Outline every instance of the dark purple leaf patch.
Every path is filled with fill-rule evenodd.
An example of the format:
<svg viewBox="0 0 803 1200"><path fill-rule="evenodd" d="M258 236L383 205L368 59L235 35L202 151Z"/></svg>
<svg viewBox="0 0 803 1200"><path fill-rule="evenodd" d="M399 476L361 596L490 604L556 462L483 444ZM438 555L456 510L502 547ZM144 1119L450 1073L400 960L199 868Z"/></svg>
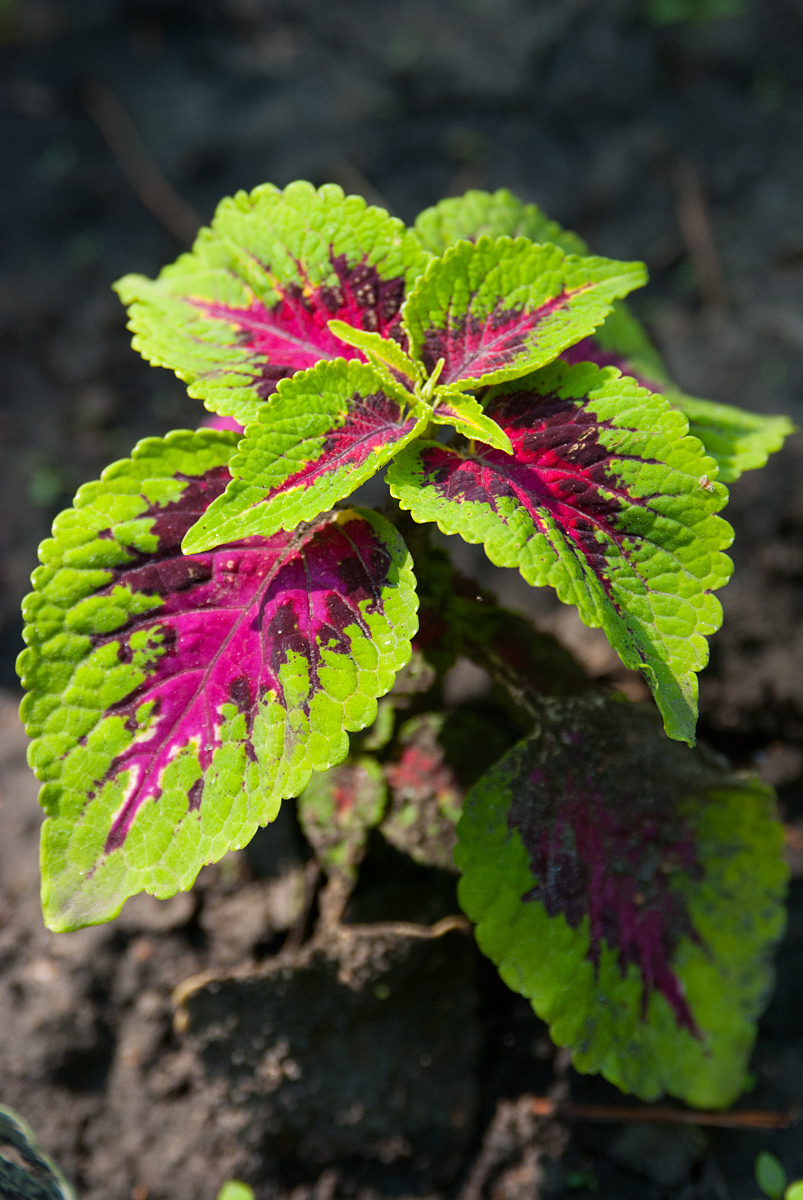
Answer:
<svg viewBox="0 0 803 1200"><path fill-rule="evenodd" d="M570 1047L578 1071L600 1071L619 1087L653 1101L665 1090L701 1107L727 1105L742 1091L757 1017L766 998L771 977L767 953L781 931L785 868L779 856L782 834L770 790L743 774L731 773L711 757L666 738L653 708L597 695L566 702L543 702L532 734L493 766L465 798L454 857L461 872L460 903L476 923L479 946L496 962L506 983L529 998L558 1044Z"/></svg>
<svg viewBox="0 0 803 1200"><path fill-rule="evenodd" d="M387 475L393 493L418 521L435 520L444 533L460 533L467 541L482 542L493 563L518 567L529 584L554 586L561 601L575 604L587 625L602 626L626 665L643 670L673 736L693 741L696 718L696 673L707 661L706 635L718 627L722 610L711 592L729 578L730 562L720 550L730 542L731 531L715 514L727 499L724 489L708 480L716 472L695 438L685 437L686 421L664 399L589 363L572 366L556 363L522 381L512 381L490 391L483 411L510 439L512 455L478 443L462 448L420 441L400 454Z"/></svg>
<svg viewBox="0 0 803 1200"><path fill-rule="evenodd" d="M643 981L642 1010L646 1013L649 997L655 989L666 997L679 1023L697 1035L697 1025L671 965L682 936L698 940L682 896L671 884L679 872L696 879L702 872L691 824L652 792L649 784L625 781L607 802L600 793L598 781L590 774L578 775L571 761L583 755L583 731L569 727L560 734L567 748L547 774L541 766L516 784L508 820L511 828L518 829L529 855L532 871L538 883L521 898L540 901L551 918L562 914L574 930L587 918L589 933L589 956L597 967L603 943L616 951L623 977L631 963L637 967Z"/></svg>

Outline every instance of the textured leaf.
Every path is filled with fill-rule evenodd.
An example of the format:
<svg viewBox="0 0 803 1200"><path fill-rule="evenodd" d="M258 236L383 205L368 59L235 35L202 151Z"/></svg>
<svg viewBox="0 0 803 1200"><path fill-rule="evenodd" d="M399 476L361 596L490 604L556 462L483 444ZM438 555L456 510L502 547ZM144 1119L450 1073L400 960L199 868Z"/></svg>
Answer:
<svg viewBox="0 0 803 1200"><path fill-rule="evenodd" d="M723 485L700 482L715 471L696 439L685 437L685 420L663 400L609 369L556 363L529 377L492 390L484 409L510 435L514 456L479 446L472 452L421 440L403 452L387 474L392 493L417 521L436 521L442 532L483 544L490 559L499 566L517 566L530 585L552 585L563 602L576 604L585 624L602 627L626 666L641 669L654 693L670 736L693 741L696 720L697 672L707 663L707 638L721 623L721 607L711 592L726 583L732 566L721 550L733 540L729 525L714 515L728 497Z"/></svg>
<svg viewBox="0 0 803 1200"><path fill-rule="evenodd" d="M599 366L613 365L651 390L664 395L689 421L689 433L699 438L719 468L718 479L725 483L737 480L743 471L764 466L769 455L778 450L794 427L786 417L759 415L742 409L688 396L672 383L661 358L642 327L623 302L616 301L608 317L592 336L565 350L562 356L570 364L588 360ZM447 199L419 214L414 229L424 247L439 256L459 240L475 241L481 236L524 236L535 242L553 242L568 253L587 254L587 244L575 234L548 220L535 205L524 204L505 190L491 194L473 190L460 197Z"/></svg>
<svg viewBox="0 0 803 1200"><path fill-rule="evenodd" d="M124 303L129 306L135 348L152 364L168 367L189 384L190 395L203 399L210 410L233 415L244 425L254 416L259 402L274 393L278 381L323 359L361 357L332 334L327 325L332 318L384 336L400 336L399 313L407 287L423 269L429 257L399 220L330 184L316 191L309 183L296 182L281 191L268 184L221 201L210 228L201 231L192 251L164 269L155 281L129 274L115 285Z"/></svg>
<svg viewBox="0 0 803 1200"><path fill-rule="evenodd" d="M30 1127L16 1112L0 1106L0 1196L5 1200L75 1200L74 1192L53 1160L43 1152Z"/></svg>
<svg viewBox="0 0 803 1200"><path fill-rule="evenodd" d="M298 815L304 833L315 851L317 858L329 875L340 874L352 881L356 880L358 866L364 856L368 831L382 819L386 798L385 780L381 766L368 754L319 774L313 775L298 801Z"/></svg>
<svg viewBox="0 0 803 1200"><path fill-rule="evenodd" d="M480 238L476 244L461 242L445 252L444 257L432 261L404 305L403 322L409 334L411 351L431 374L442 357L444 364L439 382L443 385L477 386L520 376L551 361L565 348L591 333L604 319L613 300L646 282L644 265L591 257L567 256L555 245L535 246L523 238Z"/></svg>
<svg viewBox="0 0 803 1200"><path fill-rule="evenodd" d="M511 454L512 448L509 437L497 424L485 414L481 405L472 397L459 392L442 391L439 396L437 406L431 415L432 423L449 425L469 439L478 439L488 445Z"/></svg>
<svg viewBox="0 0 803 1200"><path fill-rule="evenodd" d="M262 407L229 465L233 481L191 529L184 540L184 552L194 553L224 542L254 535L268 536L281 529L289 530L330 508L368 479L427 424L405 406L410 397L401 389L390 395L372 368L360 363L339 361L322 364L281 383L273 400Z"/></svg>
<svg viewBox="0 0 803 1200"><path fill-rule="evenodd" d="M699 438L718 467L718 479L725 483L736 481L744 471L764 466L769 456L781 448L785 439L795 428L786 416L766 416L728 405L693 397L684 393L670 380L663 362L636 318L622 304L615 305L611 314L594 334L563 352L562 358L571 364L589 360L599 366L614 366L651 390L663 394L672 406L683 413L689 421L689 433Z"/></svg>
<svg viewBox="0 0 803 1200"><path fill-rule="evenodd" d="M570 1047L578 1071L601 1072L619 1087L650 1101L666 1091L698 1106L727 1106L742 1091L756 1024L771 984L768 954L784 928L783 897L787 873L783 858L783 829L774 817L773 794L756 780L728 774L699 753L664 738L654 714L644 706L598 697L551 705L538 731L495 766L466 798L454 857L463 875L458 897L477 928L478 942L510 987L528 997L558 1045Z"/></svg>
<svg viewBox="0 0 803 1200"><path fill-rule="evenodd" d="M424 248L439 256L448 248L460 240L476 241L481 235L495 239L501 236L524 237L535 243L553 243L569 254L587 255L588 247L578 235L563 229L555 222L548 219L535 204L524 204L504 188L492 193L472 189L460 197L447 198L422 212L415 221L414 230Z"/></svg>
<svg viewBox="0 0 803 1200"><path fill-rule="evenodd" d="M201 555L182 556L179 545L186 530L225 486L236 435L207 430L148 440L77 494L75 506L58 517L25 605L27 644L18 664L28 694L21 709L31 738L30 763L44 784L40 799L48 814L42 840L43 904L47 923L57 931L113 917L128 896L142 890L163 897L190 886L201 865L247 843L258 826L274 819L282 798L300 793L312 773L340 762L348 752L348 732L368 726L376 716L376 698L391 688L396 672L409 658L417 608L409 556L395 529L374 513L351 511L328 516L294 534L249 540Z"/></svg>

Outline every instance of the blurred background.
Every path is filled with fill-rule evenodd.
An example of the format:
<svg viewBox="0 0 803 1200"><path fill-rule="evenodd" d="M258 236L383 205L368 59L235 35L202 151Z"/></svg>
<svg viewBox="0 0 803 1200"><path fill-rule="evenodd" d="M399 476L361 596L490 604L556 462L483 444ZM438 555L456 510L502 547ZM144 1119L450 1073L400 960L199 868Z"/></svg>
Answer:
<svg viewBox="0 0 803 1200"><path fill-rule="evenodd" d="M194 893L162 907L132 907L109 931L86 930L46 944L37 899L35 787L23 764L25 742L16 720L15 658L21 646L19 608L40 541L78 486L147 435L199 423L201 408L170 373L149 367L134 353L111 282L130 270L153 275L187 245L223 195L267 181L333 181L411 222L421 208L471 188L508 188L586 238L594 253L647 261L652 281L632 302L686 392L803 421L803 0L0 0L0 556L0 762L6 825L0 841L0 963L16 963L0 998L0 1097L23 1109L92 1200L199 1199L225 1151L232 1170L242 1167L235 1115L210 1150L189 1071L170 1031L170 990L183 975L259 950L262 884L209 868ZM721 593L726 619L701 682L701 730L710 742L779 787L785 817L803 847L803 438L798 433L764 471L749 473L734 486L727 515L736 528L734 581ZM664 1144L589 1133L557 1194L591 1195L597 1177L605 1200L751 1200L754 1153L770 1145L803 1175L799 1126L775 1142L722 1134L715 1158L675 1130ZM799 881L775 999L763 1023L756 1063L759 1102L776 1109L801 1100L803 1036L799 983L803 966L803 896ZM527 1005L485 991L507 1016L475 1028L466 1016L467 1064L483 1036L493 1071L447 1065L451 1087L469 1089L488 1079L485 1114L497 1095L541 1085L521 1075L523 1038L541 1054ZM616 678L617 663L600 634L586 630L545 591L526 600L596 675ZM479 554L469 564L510 603L526 603L515 572L494 572ZM172 1142L163 1115L170 1110L189 1122ZM295 1200L332 1200L323 1183ZM15 876L18 844L27 857Z"/></svg>

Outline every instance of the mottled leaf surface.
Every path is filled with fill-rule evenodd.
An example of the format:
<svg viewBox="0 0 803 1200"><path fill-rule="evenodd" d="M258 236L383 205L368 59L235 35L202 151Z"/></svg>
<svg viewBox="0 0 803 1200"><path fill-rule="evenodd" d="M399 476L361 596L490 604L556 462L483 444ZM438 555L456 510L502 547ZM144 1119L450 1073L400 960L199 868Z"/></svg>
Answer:
<svg viewBox="0 0 803 1200"><path fill-rule="evenodd" d="M667 740L647 706L596 697L549 707L537 732L492 768L467 797L458 830L456 861L463 875L458 897L477 928L478 942L510 987L528 997L559 1045L570 1047L577 1070L602 1073L619 1087L652 1101L666 1091L698 1106L725 1107L745 1088L747 1061L772 979L768 956L783 927L783 901L787 872L783 858L783 829L775 818L772 792L755 780L727 773L698 752Z"/></svg>
<svg viewBox="0 0 803 1200"><path fill-rule="evenodd" d="M42 834L43 907L49 927L60 930L110 919L128 896L142 890L163 897L190 886L201 865L247 843L258 826L274 819L282 798L300 793L313 771L326 769L347 756L349 731L362 729L376 718L376 697L387 691L409 656L417 609L409 555L395 530L376 513L351 511L325 517L295 533L248 540L187 557L179 550L184 533L230 480L227 462L238 439L235 434L205 430L141 442L131 459L110 466L100 481L86 485L54 525L54 537L43 544L33 592L25 602L27 648L18 665L28 694L21 709L32 741L29 761L44 784L40 799L48 814Z"/></svg>
<svg viewBox="0 0 803 1200"><path fill-rule="evenodd" d="M232 479L224 494L217 498L185 538L184 551L193 553L224 542L254 535L266 536L311 520L351 493L391 459L394 454L420 432L426 422L407 406L408 394L400 387L393 393L369 365L339 360L320 364L281 383L273 400L261 407L229 465Z"/></svg>
<svg viewBox="0 0 803 1200"><path fill-rule="evenodd" d="M474 242L484 235L496 240L499 236L524 237L535 243L553 243L569 254L585 255L589 251L586 243L577 235L561 228L559 224L547 218L535 204L522 202L506 189L500 189L493 193L473 189L458 197L449 197L422 211L416 219L413 229L425 249L438 256L461 239Z"/></svg>
<svg viewBox="0 0 803 1200"><path fill-rule="evenodd" d="M646 281L643 264L564 254L556 245L535 246L524 238L482 238L476 243L460 242L431 263L403 307L403 323L409 335L411 352L432 373L441 358L444 362L439 384L473 387L520 376L553 360L563 349L591 333L604 319L614 298L623 296Z"/></svg>
<svg viewBox="0 0 803 1200"><path fill-rule="evenodd" d="M527 378L492 390L484 410L511 437L514 455L476 445L473 451L422 440L403 451L387 474L392 493L417 521L435 521L443 532L482 543L494 564L519 568L528 584L553 586L562 602L575 604L585 624L602 627L627 667L641 669L655 695L670 736L693 742L697 711L696 673L707 663L707 636L721 624L721 608L712 591L727 582L732 565L722 551L732 541L732 529L716 514L728 497L723 485L700 482L716 471L696 440L685 436L686 422L662 397L652 395L631 380L587 364L570 367L558 362Z"/></svg>
<svg viewBox="0 0 803 1200"><path fill-rule="evenodd" d="M309 183L295 182L282 191L268 184L221 201L210 228L201 231L192 250L164 269L155 281L136 275L125 276L115 287L128 308L135 348L152 364L171 368L212 411L233 415L244 425L254 416L259 403L274 393L278 381L323 359L361 357L359 350L347 346L327 328L332 318L385 337L401 337L399 315L406 291L430 258L399 220L330 184L316 191Z"/></svg>
<svg viewBox="0 0 803 1200"><path fill-rule="evenodd" d="M9 1108L0 1107L0 1196L5 1200L75 1200L75 1194L56 1164L41 1148L30 1127L19 1115Z"/></svg>
<svg viewBox="0 0 803 1200"><path fill-rule="evenodd" d="M390 802L387 815L381 826L381 832L389 842L422 864L454 870L453 853L455 842L455 826L463 803L463 794L439 738L445 722L444 714L427 712L404 723L399 733L399 759L385 764L385 773L390 790Z"/></svg>
<svg viewBox="0 0 803 1200"><path fill-rule="evenodd" d="M717 463L717 478L724 483L734 482L744 471L764 467L770 454L779 450L794 427L788 417L759 414L733 406L690 396L681 391L670 379L661 358L640 324L623 303L616 305L607 319L592 336L585 338L563 352L562 358L569 363L592 362L599 366L614 366L654 392L662 393L672 406L685 415L689 423L689 433L699 438L707 454Z"/></svg>
<svg viewBox="0 0 803 1200"><path fill-rule="evenodd" d="M364 855L369 830L381 820L386 802L386 784L381 766L371 755L364 755L312 777L298 801L298 815L304 833L314 850L317 858L329 875L341 875L353 882L357 876L357 868Z"/></svg>

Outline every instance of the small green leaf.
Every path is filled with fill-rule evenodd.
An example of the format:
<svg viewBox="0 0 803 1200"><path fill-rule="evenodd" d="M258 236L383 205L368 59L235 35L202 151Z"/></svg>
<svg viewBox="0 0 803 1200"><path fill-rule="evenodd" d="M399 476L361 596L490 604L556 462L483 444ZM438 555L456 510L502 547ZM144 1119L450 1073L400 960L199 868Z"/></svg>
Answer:
<svg viewBox="0 0 803 1200"><path fill-rule="evenodd" d="M803 1178L790 1184L787 1188L784 1194L784 1200L803 1200Z"/></svg>
<svg viewBox="0 0 803 1200"><path fill-rule="evenodd" d="M546 702L534 733L493 767L466 797L454 858L462 874L459 902L476 925L479 947L495 962L507 986L529 998L557 1045L569 1047L579 1072L600 1072L618 1087L650 1101L667 1092L699 1107L728 1107L744 1088L756 1024L771 988L770 952L784 929L783 900L788 873L783 854L783 829L776 817L772 793L757 780L723 770L706 755L665 738L653 709L597 695L568 702Z"/></svg>
<svg viewBox="0 0 803 1200"><path fill-rule="evenodd" d="M525 204L504 188L491 193L471 189L462 196L446 198L434 206L423 211L417 218L413 230L424 248L438 256L461 239L476 242L482 235L494 239L503 236L515 238L524 237L535 243L553 243L569 254L583 255L588 253L587 244L577 235L563 229L555 222L548 219L535 204Z"/></svg>
<svg viewBox="0 0 803 1200"><path fill-rule="evenodd" d="M769 1152L763 1152L758 1155L755 1165L755 1176L759 1185L771 1200L783 1200L783 1194L786 1187L787 1179L786 1172L779 1160Z"/></svg>
<svg viewBox="0 0 803 1200"><path fill-rule="evenodd" d="M383 835L392 845L422 864L454 871L455 828L463 802L463 794L440 739L446 718L442 713L424 713L406 722L399 731L400 752L398 760L385 764L385 773L390 787L391 799L387 815L380 828Z"/></svg>
<svg viewBox="0 0 803 1200"><path fill-rule="evenodd" d="M450 425L467 438L479 440L488 445L512 454L512 446L509 437L494 420L485 415L482 407L476 399L463 393L440 388L436 393L437 403L430 417L431 421L436 424Z"/></svg>
<svg viewBox="0 0 803 1200"><path fill-rule="evenodd" d="M329 322L329 328L339 340L362 351L374 367L380 364L390 369L396 382L412 392L417 384L423 380L423 371L420 364L411 359L393 339L383 337L378 334L355 329L341 321L334 320Z"/></svg>
<svg viewBox="0 0 803 1200"><path fill-rule="evenodd" d="M403 323L410 339L411 352L431 374L440 360L445 360L439 384L464 389L518 377L553 360L563 349L591 333L604 319L613 301L646 282L644 264L619 262L602 258L567 256L556 245L535 246L524 238L481 238L476 244L460 242L431 263L403 307Z"/></svg>
<svg viewBox="0 0 803 1200"><path fill-rule="evenodd" d="M427 420L409 409L412 397L397 383L392 390L371 366L337 360L320 364L280 383L275 398L260 408L256 420L249 425L229 468L233 477L226 490L189 531L183 544L184 553L195 553L223 543L254 535L267 536L281 529L290 530L326 511L371 477L426 426Z"/></svg>

